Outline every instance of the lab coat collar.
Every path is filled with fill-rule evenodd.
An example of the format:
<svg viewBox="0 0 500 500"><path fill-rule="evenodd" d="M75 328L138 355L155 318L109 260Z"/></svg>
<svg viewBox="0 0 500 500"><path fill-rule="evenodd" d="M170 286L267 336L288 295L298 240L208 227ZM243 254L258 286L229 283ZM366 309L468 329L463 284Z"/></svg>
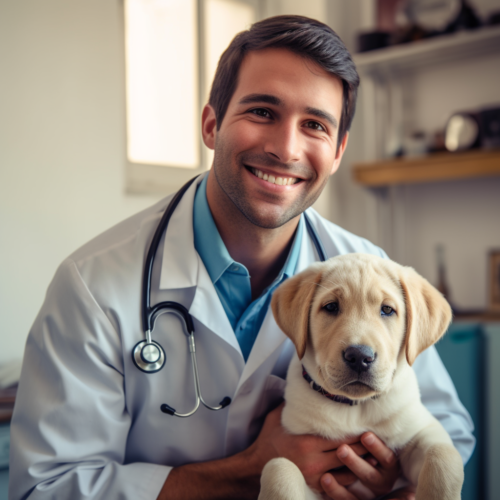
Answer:
<svg viewBox="0 0 500 500"><path fill-rule="evenodd" d="M315 247L312 239L309 234L304 223L304 228L303 232L299 256L296 268L296 274L304 270L314 262L320 261L320 258Z"/></svg>
<svg viewBox="0 0 500 500"><path fill-rule="evenodd" d="M160 290L181 289L189 287L195 287L195 295L189 309L191 315L229 344L241 355L241 349L209 275L194 246L193 213L194 199L198 185L202 182L204 176L200 176L188 189L179 203L170 220L164 240L163 254L160 277Z"/></svg>
<svg viewBox="0 0 500 500"><path fill-rule="evenodd" d="M188 189L182 198L170 219L164 239L160 279L159 287L163 290L172 288L179 289L196 286L199 272L200 259L194 247L193 216L193 210L194 198L197 187L204 177L200 176Z"/></svg>

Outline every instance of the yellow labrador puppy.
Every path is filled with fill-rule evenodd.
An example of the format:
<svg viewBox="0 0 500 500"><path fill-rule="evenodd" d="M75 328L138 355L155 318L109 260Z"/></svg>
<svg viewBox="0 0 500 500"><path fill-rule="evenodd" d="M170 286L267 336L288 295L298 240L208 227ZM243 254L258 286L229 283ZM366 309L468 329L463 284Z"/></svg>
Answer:
<svg viewBox="0 0 500 500"><path fill-rule="evenodd" d="M372 431L399 455L404 478L417 487L416 500L459 500L463 478L462 460L446 431L421 403L417 379L411 366L419 354L438 340L445 332L451 320L451 309L440 293L412 269L382 258L364 254L347 254L314 265L287 281L275 291L272 301L272 309L278 325L297 347L288 371L282 424L290 433L319 435L329 439L339 439ZM277 458L267 463L262 474L260 500L315 500L323 498L307 486L299 469L287 459ZM375 498L358 482L354 489L360 498Z"/></svg>

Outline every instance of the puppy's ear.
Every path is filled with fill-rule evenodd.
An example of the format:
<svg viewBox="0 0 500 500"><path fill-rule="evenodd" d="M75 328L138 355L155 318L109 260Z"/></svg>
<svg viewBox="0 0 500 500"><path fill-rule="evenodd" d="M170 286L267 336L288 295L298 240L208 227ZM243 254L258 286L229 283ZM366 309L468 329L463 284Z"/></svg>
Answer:
<svg viewBox="0 0 500 500"><path fill-rule="evenodd" d="M281 285L277 288L272 297L271 306L276 322L281 329L294 343L300 360L304 355L306 347L309 327L309 315L312 301L322 274L322 262L309 267L304 271L288 279Z"/></svg>
<svg viewBox="0 0 500 500"><path fill-rule="evenodd" d="M407 324L405 341L406 357L410 367L419 354L442 337L446 331L452 318L451 308L440 292L436 289L426 280L409 267L403 267L400 274L400 281L405 298L406 306Z"/></svg>

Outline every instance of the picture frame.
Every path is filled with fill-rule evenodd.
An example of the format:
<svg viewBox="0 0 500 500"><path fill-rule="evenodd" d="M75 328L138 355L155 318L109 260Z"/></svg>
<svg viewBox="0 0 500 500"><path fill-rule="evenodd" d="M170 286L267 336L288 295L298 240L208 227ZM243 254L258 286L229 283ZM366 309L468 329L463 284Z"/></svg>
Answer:
<svg viewBox="0 0 500 500"><path fill-rule="evenodd" d="M491 251L489 255L489 268L490 296L490 302L489 306L490 310L500 312L500 249L496 249Z"/></svg>

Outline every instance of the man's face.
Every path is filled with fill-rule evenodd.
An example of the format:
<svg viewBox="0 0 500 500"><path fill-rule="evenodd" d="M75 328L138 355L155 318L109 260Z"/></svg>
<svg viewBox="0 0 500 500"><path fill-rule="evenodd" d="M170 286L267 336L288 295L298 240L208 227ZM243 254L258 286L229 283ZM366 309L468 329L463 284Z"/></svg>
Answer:
<svg viewBox="0 0 500 500"><path fill-rule="evenodd" d="M316 201L331 174L338 168L347 140L347 136L337 151L337 138L342 108L343 89L340 79L328 73L315 63L285 49L272 48L248 53L240 67L238 83L219 130L215 129L215 116L212 108L207 105L203 114L203 134L206 145L215 149L213 169L217 183L239 212L255 225L265 228L278 228L298 215Z"/></svg>

